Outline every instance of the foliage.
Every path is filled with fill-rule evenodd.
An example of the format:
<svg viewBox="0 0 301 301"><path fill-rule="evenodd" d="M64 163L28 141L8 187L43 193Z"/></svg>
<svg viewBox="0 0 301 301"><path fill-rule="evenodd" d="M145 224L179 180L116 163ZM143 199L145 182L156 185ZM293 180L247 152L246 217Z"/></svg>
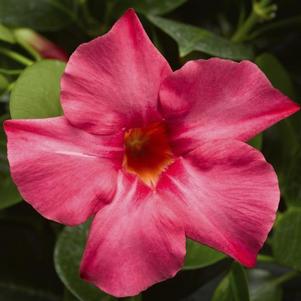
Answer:
<svg viewBox="0 0 301 301"><path fill-rule="evenodd" d="M136 9L152 40L175 69L190 59L208 58L212 56L237 60L249 59L256 63L271 81L273 85L300 104L301 78L301 62L299 58L301 47L301 7L298 0L242 0L212 1L174 0L0 0L0 221L1 243L0 299L8 301L22 300L41 301L110 301L117 300L80 279L78 271L81 257L86 239L89 223L76 227L63 227L40 217L32 208L24 203L10 176L6 152L6 140L2 124L7 119L45 118L62 115L59 99L60 79L66 64L55 60L42 59L35 49L19 41L15 35L15 30L20 27L26 27L39 32L71 54L78 45L106 32L120 15L130 6ZM301 297L300 276L301 268L301 118L299 114L278 124L250 141L251 145L261 150L277 171L282 193L278 216L273 229L258 258L258 267L247 270L224 255L206 246L187 240L187 256L182 270L176 277L150 289L140 296L127 300L156 300L191 301L195 300L214 301L298 301Z"/></svg>

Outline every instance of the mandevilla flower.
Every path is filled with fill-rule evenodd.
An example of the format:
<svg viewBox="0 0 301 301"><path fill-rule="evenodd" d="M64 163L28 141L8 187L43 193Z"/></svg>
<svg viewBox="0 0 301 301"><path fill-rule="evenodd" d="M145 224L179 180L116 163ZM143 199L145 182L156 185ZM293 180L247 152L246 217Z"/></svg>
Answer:
<svg viewBox="0 0 301 301"><path fill-rule="evenodd" d="M219 59L190 61L174 73L167 62L152 44L133 10L129 10L117 22L109 33L79 47L70 58L61 82L61 101L65 116L47 119L6 121L5 128L8 138L8 153L12 175L24 199L45 217L67 225L79 225L95 214L81 265L81 276L106 292L116 296L135 295L153 284L174 276L181 268L185 254L185 241L187 237L225 253L249 268L255 264L256 256L273 224L279 200L279 190L276 174L260 152L248 145L246 141L273 124L297 111L299 107L273 87L257 66L247 60L240 63Z"/></svg>

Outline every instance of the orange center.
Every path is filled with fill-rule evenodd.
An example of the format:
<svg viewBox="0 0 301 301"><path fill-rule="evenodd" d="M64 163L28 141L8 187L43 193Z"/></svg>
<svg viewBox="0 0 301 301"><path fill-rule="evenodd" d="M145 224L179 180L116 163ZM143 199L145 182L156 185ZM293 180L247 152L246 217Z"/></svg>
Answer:
<svg viewBox="0 0 301 301"><path fill-rule="evenodd" d="M165 126L161 123L154 123L144 128L134 128L127 131L124 136L125 142L125 154L123 162L123 165L126 170L137 175L144 183L150 186L155 186L160 174L165 170L167 166L173 162L173 155L169 146Z"/></svg>

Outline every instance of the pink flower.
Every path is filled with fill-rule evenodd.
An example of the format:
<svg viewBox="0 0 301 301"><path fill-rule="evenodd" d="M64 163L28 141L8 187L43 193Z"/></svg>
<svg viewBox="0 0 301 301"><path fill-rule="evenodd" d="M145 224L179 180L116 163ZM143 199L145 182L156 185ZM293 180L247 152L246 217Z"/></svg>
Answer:
<svg viewBox="0 0 301 301"><path fill-rule="evenodd" d="M58 46L41 35L30 29L26 28L19 28L14 31L14 33L17 39L22 43L27 44L40 54L43 58L55 59L63 61L67 61L68 60L68 56L64 50Z"/></svg>
<svg viewBox="0 0 301 301"><path fill-rule="evenodd" d="M180 70L173 72L167 62L151 43L133 10L129 10L113 27L109 33L79 47L71 56L62 79L61 100L65 116L39 120L14 120L5 122L5 129L8 136L8 153L12 175L25 200L45 217L67 225L76 225L84 222L91 216L95 215L81 265L81 276L105 291L117 297L135 295L153 284L174 276L181 268L185 254L185 238L190 238L227 254L248 267L255 265L256 256L273 224L279 200L279 190L276 174L260 152L245 143L251 138L273 124L297 111L299 107L271 86L264 74L252 62L244 61L240 63L218 59L200 60L188 62Z"/></svg>

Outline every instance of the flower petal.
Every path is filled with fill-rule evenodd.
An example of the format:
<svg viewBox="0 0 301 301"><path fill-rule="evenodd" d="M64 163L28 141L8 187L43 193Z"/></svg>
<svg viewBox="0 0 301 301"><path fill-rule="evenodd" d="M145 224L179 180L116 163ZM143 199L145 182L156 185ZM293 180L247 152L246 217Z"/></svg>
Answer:
<svg viewBox="0 0 301 301"><path fill-rule="evenodd" d="M244 143L237 141L212 141L204 144L190 153L184 158L179 158L165 173L158 184L158 193L165 199L184 225L188 237L199 242L210 246L229 255L248 267L254 266L256 259L256 255L266 239L274 221L279 201L279 191L277 177L272 167L264 159L261 153Z"/></svg>
<svg viewBox="0 0 301 301"><path fill-rule="evenodd" d="M149 188L143 184L135 176L120 174L116 196L111 204L103 208L96 216L92 225L87 245L81 265L81 274L83 278L92 282L101 289L110 294L119 297L135 295L153 284L174 276L182 266L185 253L185 234L180 223L176 222L176 217L164 204L164 200Z"/></svg>
<svg viewBox="0 0 301 301"><path fill-rule="evenodd" d="M8 155L12 176L25 200L44 216L55 221L70 225L80 224L111 200L116 188L117 168L121 166L122 154L122 135L111 137L94 136L72 127L64 117L57 118L26 120L10 120L5 122L5 129L8 139Z"/></svg>
<svg viewBox="0 0 301 301"><path fill-rule="evenodd" d="M240 63L215 58L207 60L190 61L163 82L160 92L160 99L163 115L168 119L175 152L182 154L197 147L203 141L209 139L235 139L246 141L273 124L299 110L299 106L291 101L272 86L265 76L256 65L248 61L244 61Z"/></svg>
<svg viewBox="0 0 301 301"><path fill-rule="evenodd" d="M158 120L159 114L157 110L159 87L163 79L172 72L167 62L150 41L134 11L130 9L118 20L109 33L77 48L69 60L61 82L62 91L61 96L62 105L67 119L76 126L91 132L101 134L113 133L117 129L125 127L141 127Z"/></svg>

